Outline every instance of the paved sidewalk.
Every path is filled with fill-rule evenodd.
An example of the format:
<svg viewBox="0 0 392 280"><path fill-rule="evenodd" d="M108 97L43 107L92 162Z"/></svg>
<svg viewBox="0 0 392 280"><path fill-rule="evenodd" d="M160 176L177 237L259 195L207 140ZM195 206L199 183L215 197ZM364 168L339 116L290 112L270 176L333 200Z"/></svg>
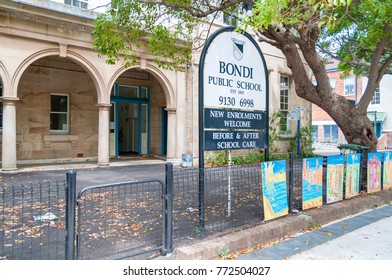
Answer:
<svg viewBox="0 0 392 280"><path fill-rule="evenodd" d="M295 259L328 259L332 260L347 259L387 259L392 260L392 205L388 205L372 210L368 211L350 218L339 221L310 232L296 236L272 246L267 247L239 257L238 260L272 260Z"/></svg>

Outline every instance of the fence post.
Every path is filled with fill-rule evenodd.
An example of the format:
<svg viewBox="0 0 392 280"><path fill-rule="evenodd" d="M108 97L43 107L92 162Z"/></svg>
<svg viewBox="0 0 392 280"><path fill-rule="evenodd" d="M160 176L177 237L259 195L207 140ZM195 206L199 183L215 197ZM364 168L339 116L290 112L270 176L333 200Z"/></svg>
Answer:
<svg viewBox="0 0 392 280"><path fill-rule="evenodd" d="M205 225L205 179L205 171L204 167L200 168L199 166L199 225L201 229L204 229Z"/></svg>
<svg viewBox="0 0 392 280"><path fill-rule="evenodd" d="M162 253L165 255L173 251L173 163L166 163L165 166L166 172L165 181L164 198L165 196L164 209L164 239Z"/></svg>
<svg viewBox="0 0 392 280"><path fill-rule="evenodd" d="M361 157L360 176L360 188L359 190L360 192L365 191L367 192L367 171L368 167L367 166L368 156L368 152L367 152L364 150L362 150L361 153Z"/></svg>
<svg viewBox="0 0 392 280"><path fill-rule="evenodd" d="M293 211L293 195L294 171L294 156L292 152L290 152L289 155L289 213L292 213Z"/></svg>
<svg viewBox="0 0 392 280"><path fill-rule="evenodd" d="M65 245L65 260L71 260L75 259L75 238L76 234L75 233L76 229L75 227L76 213L75 209L76 199L76 171L70 171L66 173L67 188L66 189L66 218L65 216L66 221L65 230L66 228Z"/></svg>

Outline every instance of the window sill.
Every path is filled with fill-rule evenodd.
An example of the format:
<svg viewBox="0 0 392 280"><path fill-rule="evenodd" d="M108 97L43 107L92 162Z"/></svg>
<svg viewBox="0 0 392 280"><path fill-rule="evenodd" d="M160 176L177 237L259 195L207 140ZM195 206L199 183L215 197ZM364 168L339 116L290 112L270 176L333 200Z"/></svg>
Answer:
<svg viewBox="0 0 392 280"><path fill-rule="evenodd" d="M48 135L43 135L43 140L45 149L46 148L51 148L51 144L54 143L70 143L71 145L71 147L76 147L78 142L78 135L69 135L55 134L52 134Z"/></svg>

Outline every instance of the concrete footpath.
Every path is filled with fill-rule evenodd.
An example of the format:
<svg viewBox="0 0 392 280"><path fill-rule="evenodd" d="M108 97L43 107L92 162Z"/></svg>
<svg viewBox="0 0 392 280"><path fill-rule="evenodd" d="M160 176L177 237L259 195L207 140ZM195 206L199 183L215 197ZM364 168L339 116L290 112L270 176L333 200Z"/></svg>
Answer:
<svg viewBox="0 0 392 280"><path fill-rule="evenodd" d="M325 225L335 221L355 215L365 211L377 208L381 206L391 204L392 200L392 190L385 190L383 191L369 195L363 195L350 199L328 205L324 205L320 208L308 210L290 215L271 221L266 222L255 227L217 237L213 237L193 244L176 248L171 256L163 257L160 259L202 260L214 259L223 253L234 253L261 245L269 245L275 242L284 240L297 234L311 229L312 227Z"/></svg>
<svg viewBox="0 0 392 280"><path fill-rule="evenodd" d="M337 221L313 231L298 235L276 244L238 257L238 260L325 260L392 260L392 204L370 210L349 218Z"/></svg>

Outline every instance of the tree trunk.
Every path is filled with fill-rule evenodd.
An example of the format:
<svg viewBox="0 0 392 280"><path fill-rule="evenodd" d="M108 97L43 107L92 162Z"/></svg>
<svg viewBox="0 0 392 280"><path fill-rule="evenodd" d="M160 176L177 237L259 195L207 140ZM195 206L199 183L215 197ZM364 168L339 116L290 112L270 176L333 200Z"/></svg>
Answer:
<svg viewBox="0 0 392 280"><path fill-rule="evenodd" d="M337 124L343 133L348 143L353 144L369 147L370 151L377 151L377 138L374 131L372 123L367 116L366 111L364 114L359 112L356 107L349 104L342 104L341 109L335 111L329 109L328 105L323 108L332 118ZM351 107L351 110L347 110L346 107ZM336 105L340 104L335 101L337 103Z"/></svg>
<svg viewBox="0 0 392 280"><path fill-rule="evenodd" d="M377 138L375 135L372 123L367 116L366 107L355 105L350 104L346 98L335 93L330 86L328 75L321 57L316 53L315 49L305 47L301 46L303 56L312 70L317 80L317 86L313 85L312 81L309 76L304 65L297 45L281 41L282 44L278 46L287 58L288 67L292 70L297 95L318 106L331 116L343 133L348 143L369 147L370 151L375 151L377 148Z"/></svg>

